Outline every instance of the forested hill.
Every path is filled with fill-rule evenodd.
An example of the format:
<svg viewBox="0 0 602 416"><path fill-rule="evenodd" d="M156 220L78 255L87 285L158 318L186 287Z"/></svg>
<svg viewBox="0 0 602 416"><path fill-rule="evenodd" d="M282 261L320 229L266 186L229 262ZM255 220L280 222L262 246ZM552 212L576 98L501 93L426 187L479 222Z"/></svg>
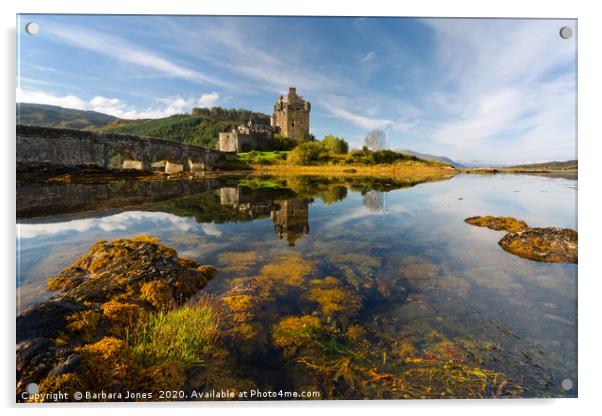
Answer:
<svg viewBox="0 0 602 416"><path fill-rule="evenodd" d="M77 110L47 105L20 103L17 107L17 123L21 124L48 127L80 129L146 136L157 137L205 146L214 147L217 141L218 133L232 124L246 123L252 115L255 123L269 125L270 117L262 113L257 113L243 109L227 109L216 107L210 109L204 108L194 108L190 114L182 114L156 119L124 120L98 112Z"/></svg>
<svg viewBox="0 0 602 416"><path fill-rule="evenodd" d="M270 116L242 109L226 109L219 107L209 108L196 108L189 114L183 114L157 119L135 120L117 120L102 128L103 131L118 133L157 137L211 147L214 147L217 141L218 133L232 124L246 123L252 115L256 124L270 124Z"/></svg>
<svg viewBox="0 0 602 416"><path fill-rule="evenodd" d="M16 107L17 124L47 127L90 130L101 128L118 119L117 118L103 113L65 108L57 106L40 104L19 103Z"/></svg>

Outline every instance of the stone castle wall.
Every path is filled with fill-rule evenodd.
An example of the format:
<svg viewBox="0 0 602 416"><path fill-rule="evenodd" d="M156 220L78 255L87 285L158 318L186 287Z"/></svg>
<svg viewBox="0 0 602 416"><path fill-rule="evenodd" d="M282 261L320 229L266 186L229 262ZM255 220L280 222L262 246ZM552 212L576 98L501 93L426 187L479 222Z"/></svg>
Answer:
<svg viewBox="0 0 602 416"><path fill-rule="evenodd" d="M238 152L238 134L235 132L219 132L219 140L218 147L220 151L225 152Z"/></svg>
<svg viewBox="0 0 602 416"><path fill-rule="evenodd" d="M262 139L265 138L254 135L244 134L234 131L229 132L223 132L219 133L219 142L218 147L221 152L244 152L263 147L262 146Z"/></svg>

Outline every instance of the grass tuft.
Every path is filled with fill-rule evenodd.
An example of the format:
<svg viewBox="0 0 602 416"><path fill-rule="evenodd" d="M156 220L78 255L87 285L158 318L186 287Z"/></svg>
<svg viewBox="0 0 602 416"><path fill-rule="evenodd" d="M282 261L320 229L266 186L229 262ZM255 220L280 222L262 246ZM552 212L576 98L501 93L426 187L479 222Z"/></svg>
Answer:
<svg viewBox="0 0 602 416"><path fill-rule="evenodd" d="M147 365L153 365L169 360L179 362L186 370L194 365L203 364L213 349L217 341L220 327L220 312L209 300L166 312L159 312L151 315L146 323L140 326L132 338L132 350L138 362Z"/></svg>

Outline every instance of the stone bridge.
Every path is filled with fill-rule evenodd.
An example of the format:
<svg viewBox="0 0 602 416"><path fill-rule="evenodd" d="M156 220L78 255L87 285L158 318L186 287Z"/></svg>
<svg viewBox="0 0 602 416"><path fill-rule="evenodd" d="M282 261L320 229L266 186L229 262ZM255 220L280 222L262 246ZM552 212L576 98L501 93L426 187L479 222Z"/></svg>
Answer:
<svg viewBox="0 0 602 416"><path fill-rule="evenodd" d="M17 167L32 165L45 165L61 167L98 167L110 169L127 169L150 170L154 167L164 167L166 173L174 173L182 171L203 171L212 168L220 157L221 153L217 150L179 142L156 138L127 135L98 133L86 131L17 125L17 141L16 145Z"/></svg>

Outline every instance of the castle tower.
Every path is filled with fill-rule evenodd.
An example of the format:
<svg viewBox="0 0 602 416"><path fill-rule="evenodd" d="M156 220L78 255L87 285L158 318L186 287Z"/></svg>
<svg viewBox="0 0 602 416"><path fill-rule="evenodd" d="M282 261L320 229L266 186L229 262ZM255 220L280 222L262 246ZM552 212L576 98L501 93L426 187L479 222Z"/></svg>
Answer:
<svg viewBox="0 0 602 416"><path fill-rule="evenodd" d="M274 106L274 112L271 119L271 125L279 128L282 135L289 138L298 139L305 139L309 134L309 115L311 108L311 103L303 99L303 97L296 95L296 87L290 87L287 97L280 96Z"/></svg>

